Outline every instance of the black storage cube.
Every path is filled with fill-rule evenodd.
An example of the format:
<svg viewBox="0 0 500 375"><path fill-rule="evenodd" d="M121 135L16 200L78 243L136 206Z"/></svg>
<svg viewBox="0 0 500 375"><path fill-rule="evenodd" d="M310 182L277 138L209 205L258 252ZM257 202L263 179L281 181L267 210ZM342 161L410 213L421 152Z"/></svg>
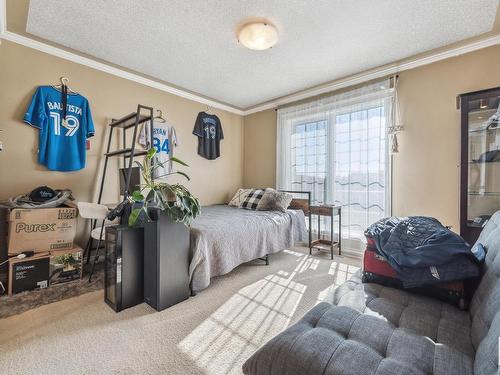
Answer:
<svg viewBox="0 0 500 375"><path fill-rule="evenodd" d="M146 223L144 227L144 301L158 311L179 303L189 297L189 245L190 237L189 228L183 224L175 222L165 213L155 209L150 215L154 221Z"/></svg>
<svg viewBox="0 0 500 375"><path fill-rule="evenodd" d="M143 228L131 228L127 226L111 226L106 228L105 281L105 302L117 312L144 302L144 236L144 232Z"/></svg>

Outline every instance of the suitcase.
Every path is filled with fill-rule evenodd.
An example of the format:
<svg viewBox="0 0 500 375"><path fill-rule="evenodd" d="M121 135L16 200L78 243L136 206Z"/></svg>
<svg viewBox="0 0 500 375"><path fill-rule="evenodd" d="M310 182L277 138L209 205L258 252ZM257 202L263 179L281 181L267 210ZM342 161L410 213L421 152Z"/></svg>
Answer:
<svg viewBox="0 0 500 375"><path fill-rule="evenodd" d="M375 246L375 243L372 238L367 237L367 246L364 254L363 263L362 281L365 283L375 283L386 286L405 290L411 292L435 298L444 302L446 302L463 309L467 308L466 287L463 281L450 282L415 288L404 289L402 283L398 278L396 272L383 256L378 253Z"/></svg>

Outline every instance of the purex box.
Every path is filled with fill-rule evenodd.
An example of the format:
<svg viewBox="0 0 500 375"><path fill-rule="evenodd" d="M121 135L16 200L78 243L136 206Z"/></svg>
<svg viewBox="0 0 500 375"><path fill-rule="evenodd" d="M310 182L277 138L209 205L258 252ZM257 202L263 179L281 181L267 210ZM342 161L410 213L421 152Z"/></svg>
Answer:
<svg viewBox="0 0 500 375"><path fill-rule="evenodd" d="M8 255L15 255L25 251L43 252L48 251L69 249L73 248L73 243L76 231L77 219L77 209L72 207L63 206L55 208L38 208L32 209L16 208L10 210L8 226Z"/></svg>

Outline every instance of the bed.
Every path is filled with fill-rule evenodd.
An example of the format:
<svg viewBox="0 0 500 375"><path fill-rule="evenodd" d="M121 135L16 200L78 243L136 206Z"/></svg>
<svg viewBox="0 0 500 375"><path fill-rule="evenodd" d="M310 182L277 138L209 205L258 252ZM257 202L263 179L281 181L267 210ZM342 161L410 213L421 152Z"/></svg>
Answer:
<svg viewBox="0 0 500 375"><path fill-rule="evenodd" d="M211 278L228 273L241 264L255 259L267 257L267 255L279 252L294 245L298 242L307 242L304 211L300 209L289 209L285 212L247 210L226 205L203 206L201 215L195 219L191 226L191 242L190 249L191 261L189 269L191 291L195 293L209 286Z"/></svg>

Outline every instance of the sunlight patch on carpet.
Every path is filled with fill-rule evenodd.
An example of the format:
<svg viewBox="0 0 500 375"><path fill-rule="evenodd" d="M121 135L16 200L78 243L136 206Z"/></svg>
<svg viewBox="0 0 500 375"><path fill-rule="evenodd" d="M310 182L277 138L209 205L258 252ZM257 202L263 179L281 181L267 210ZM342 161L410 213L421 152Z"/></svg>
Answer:
<svg viewBox="0 0 500 375"><path fill-rule="evenodd" d="M338 262L332 262L332 263L328 272L329 274L334 276L334 281L337 286L340 285L351 278L360 268L359 267Z"/></svg>
<svg viewBox="0 0 500 375"><path fill-rule="evenodd" d="M241 364L261 346L288 326L307 287L293 280L296 274L308 269L316 269L318 261L312 261L308 255L300 254L300 262L291 273L279 271L241 289L178 344L179 348L196 362L197 366L206 370L208 374L227 374L234 373L241 374Z"/></svg>
<svg viewBox="0 0 500 375"><path fill-rule="evenodd" d="M336 288L341 285L352 277L361 267L354 266L339 262L333 261L328 272L328 274L333 276L333 283L319 293L316 304L323 302L327 302L332 303L333 299L333 295Z"/></svg>
<svg viewBox="0 0 500 375"><path fill-rule="evenodd" d="M284 249L286 250L283 250L283 254L284 253L296 256L296 257L301 258L304 256L304 253L303 253L296 251L288 249Z"/></svg>

